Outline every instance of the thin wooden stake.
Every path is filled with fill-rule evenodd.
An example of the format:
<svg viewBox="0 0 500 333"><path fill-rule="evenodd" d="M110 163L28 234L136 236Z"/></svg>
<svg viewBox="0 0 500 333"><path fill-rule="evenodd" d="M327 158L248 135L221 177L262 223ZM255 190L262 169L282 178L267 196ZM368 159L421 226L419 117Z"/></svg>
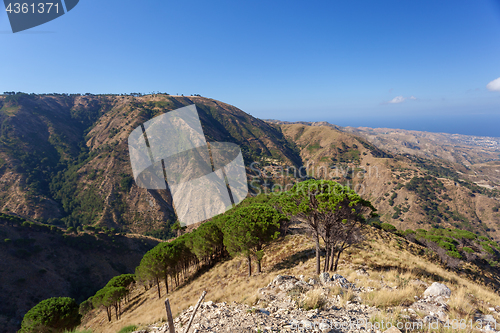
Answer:
<svg viewBox="0 0 500 333"><path fill-rule="evenodd" d="M206 294L206 290L205 292L204 290L193 312L187 327L184 333L188 333L188 332L193 321L196 313L204 298Z"/></svg>
<svg viewBox="0 0 500 333"><path fill-rule="evenodd" d="M170 306L169 299L167 298L166 297L165 304L169 329L169 333L175 333L173 318Z"/></svg>

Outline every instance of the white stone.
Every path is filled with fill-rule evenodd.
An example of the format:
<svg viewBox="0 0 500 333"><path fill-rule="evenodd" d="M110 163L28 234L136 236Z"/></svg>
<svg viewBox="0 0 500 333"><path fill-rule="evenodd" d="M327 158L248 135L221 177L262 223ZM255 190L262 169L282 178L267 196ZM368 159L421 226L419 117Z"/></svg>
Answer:
<svg viewBox="0 0 500 333"><path fill-rule="evenodd" d="M450 297L451 293L451 291L446 285L436 282L434 282L430 287L425 290L424 295L425 296L439 296Z"/></svg>

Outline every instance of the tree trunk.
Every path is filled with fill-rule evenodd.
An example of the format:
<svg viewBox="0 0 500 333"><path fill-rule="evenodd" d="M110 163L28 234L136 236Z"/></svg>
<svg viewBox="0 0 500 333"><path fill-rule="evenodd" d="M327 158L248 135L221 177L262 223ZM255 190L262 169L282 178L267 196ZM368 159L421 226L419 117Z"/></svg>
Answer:
<svg viewBox="0 0 500 333"><path fill-rule="evenodd" d="M316 275L319 275L320 273L320 248L319 237L317 233L315 234L316 252Z"/></svg>
<svg viewBox="0 0 500 333"><path fill-rule="evenodd" d="M256 248L257 252L256 250L257 268L257 273L260 274L261 272L261 261L263 257L262 244L259 243Z"/></svg>
<svg viewBox="0 0 500 333"><path fill-rule="evenodd" d="M165 281L166 291L167 295L169 293L168 282L168 275L166 272L165 277Z"/></svg>
<svg viewBox="0 0 500 333"><path fill-rule="evenodd" d="M161 293L159 281L159 278L156 277L155 279L156 281L158 293L158 297L161 298Z"/></svg>
<svg viewBox="0 0 500 333"><path fill-rule="evenodd" d="M109 323L111 320L111 311L110 307L106 307L107 315Z"/></svg>
<svg viewBox="0 0 500 333"><path fill-rule="evenodd" d="M333 245L331 247L330 253L330 257L328 271L333 271L334 263L336 255L335 249Z"/></svg>
<svg viewBox="0 0 500 333"><path fill-rule="evenodd" d="M328 243L325 247L326 252L325 256L324 267L323 273L324 272L328 271L329 265L329 261L330 249L328 245Z"/></svg>
<svg viewBox="0 0 500 333"><path fill-rule="evenodd" d="M334 271L337 271L339 259L342 252L342 250L339 250L335 263Z"/></svg>
<svg viewBox="0 0 500 333"><path fill-rule="evenodd" d="M248 276L250 277L252 273L251 262L251 258L248 254L247 258L248 264Z"/></svg>

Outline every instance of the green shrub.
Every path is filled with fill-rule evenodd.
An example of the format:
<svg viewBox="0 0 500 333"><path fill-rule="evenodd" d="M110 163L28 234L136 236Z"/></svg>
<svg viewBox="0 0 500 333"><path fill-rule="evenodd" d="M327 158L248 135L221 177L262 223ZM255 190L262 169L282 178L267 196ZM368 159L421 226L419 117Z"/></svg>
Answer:
<svg viewBox="0 0 500 333"><path fill-rule="evenodd" d="M456 251L447 251L447 253L446 253L448 256L460 259L462 259L462 256Z"/></svg>
<svg viewBox="0 0 500 333"><path fill-rule="evenodd" d="M84 316L90 311L94 308L92 302L92 297L90 297L90 298L82 302L79 307L79 313L83 316Z"/></svg>
<svg viewBox="0 0 500 333"><path fill-rule="evenodd" d="M454 252L456 252L456 249L454 245L450 243L442 241L439 241L437 244L441 247L447 250Z"/></svg>
<svg viewBox="0 0 500 333"><path fill-rule="evenodd" d="M489 241L488 243L493 247L500 251L500 247L499 244L493 241Z"/></svg>
<svg viewBox="0 0 500 333"><path fill-rule="evenodd" d="M371 224L372 226L378 229L381 229L381 223L376 221L373 221Z"/></svg>
<svg viewBox="0 0 500 333"><path fill-rule="evenodd" d="M404 234L405 236L410 234L414 234L416 233L415 231L411 229L408 229L404 231Z"/></svg>
<svg viewBox="0 0 500 333"><path fill-rule="evenodd" d="M437 235L426 235L425 238L430 241L437 243L439 243L442 239L442 237Z"/></svg>
<svg viewBox="0 0 500 333"><path fill-rule="evenodd" d="M454 237L457 238L464 238L472 240L477 238L477 235L469 231L457 229L455 229L454 231L453 229Z"/></svg>
<svg viewBox="0 0 500 333"><path fill-rule="evenodd" d="M122 178L120 182L120 189L125 192L128 192L130 189L133 183L133 177L129 176L131 175L121 174Z"/></svg>
<svg viewBox="0 0 500 333"><path fill-rule="evenodd" d="M394 208L395 212L392 216L392 219L398 219L400 217L401 213L401 209L397 206L395 207Z"/></svg>
<svg viewBox="0 0 500 333"><path fill-rule="evenodd" d="M394 225L387 223L382 223L381 226L382 229L389 232L393 232L397 230L397 229Z"/></svg>
<svg viewBox="0 0 500 333"><path fill-rule="evenodd" d="M499 261L489 260L487 259L488 264L492 267L497 267L499 263L497 262Z"/></svg>
<svg viewBox="0 0 500 333"><path fill-rule="evenodd" d="M465 252L470 253L474 253L474 250L471 248L467 247L463 247L462 251L463 250Z"/></svg>
<svg viewBox="0 0 500 333"><path fill-rule="evenodd" d="M448 237L444 236L446 237L444 237L441 239L447 242L452 244L456 244L458 243L455 239Z"/></svg>
<svg viewBox="0 0 500 333"><path fill-rule="evenodd" d="M131 325L124 327L117 333L130 333L136 330L137 330L138 327L135 325Z"/></svg>
<svg viewBox="0 0 500 333"><path fill-rule="evenodd" d="M480 244L482 245L483 250L491 254L494 254L494 251L492 247L485 243Z"/></svg>
<svg viewBox="0 0 500 333"><path fill-rule="evenodd" d="M42 301L29 310L24 317L21 326L20 333L57 333L72 329L79 325L81 321L81 316L79 313L79 307L74 299L67 297L54 297Z"/></svg>
<svg viewBox="0 0 500 333"><path fill-rule="evenodd" d="M397 196L397 193L394 192L394 194L393 192L388 202L390 206L393 206L394 204L394 200Z"/></svg>

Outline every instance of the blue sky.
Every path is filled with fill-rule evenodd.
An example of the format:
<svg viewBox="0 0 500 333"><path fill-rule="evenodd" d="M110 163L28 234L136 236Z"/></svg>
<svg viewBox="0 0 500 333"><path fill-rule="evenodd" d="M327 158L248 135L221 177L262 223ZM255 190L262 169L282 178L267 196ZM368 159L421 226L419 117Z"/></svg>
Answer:
<svg viewBox="0 0 500 333"><path fill-rule="evenodd" d="M162 91L172 94L199 94L232 104L257 117L290 120L335 120L381 117L409 118L422 115L441 115L500 114L500 82L489 83L500 77L500 2L496 0L435 1L419 0L376 1L372 0L315 1L177 1L82 0L71 12L51 22L24 32L12 34L6 13L0 12L0 91L49 92L114 93Z"/></svg>

